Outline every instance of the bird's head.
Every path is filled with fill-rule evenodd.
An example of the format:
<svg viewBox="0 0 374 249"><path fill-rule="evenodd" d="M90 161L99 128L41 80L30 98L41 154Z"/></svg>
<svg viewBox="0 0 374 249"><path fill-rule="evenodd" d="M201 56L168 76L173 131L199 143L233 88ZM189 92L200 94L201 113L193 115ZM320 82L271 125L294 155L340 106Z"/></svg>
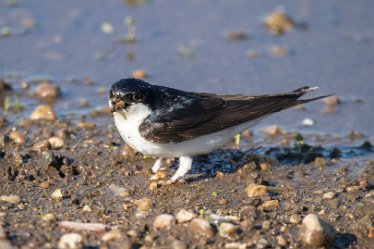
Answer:
<svg viewBox="0 0 374 249"><path fill-rule="evenodd" d="M112 113L115 112L128 110L130 107L138 103L146 103L149 97L151 90L151 85L145 81L138 79L130 78L128 79L122 79L113 84L110 91L109 98L109 105Z"/></svg>

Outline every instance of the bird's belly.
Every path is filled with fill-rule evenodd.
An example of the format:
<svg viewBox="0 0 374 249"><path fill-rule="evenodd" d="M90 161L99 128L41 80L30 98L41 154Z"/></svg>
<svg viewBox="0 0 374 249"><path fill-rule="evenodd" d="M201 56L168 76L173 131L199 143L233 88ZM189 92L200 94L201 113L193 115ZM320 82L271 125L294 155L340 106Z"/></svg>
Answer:
<svg viewBox="0 0 374 249"><path fill-rule="evenodd" d="M207 153L222 145L237 134L257 124L261 120L256 120L248 122L217 132L205 135L186 141L178 143L158 144L146 140L139 134L139 121L130 121L118 113L114 113L114 118L116 126L121 136L127 144L137 151L149 156L166 157L176 157L202 154Z"/></svg>

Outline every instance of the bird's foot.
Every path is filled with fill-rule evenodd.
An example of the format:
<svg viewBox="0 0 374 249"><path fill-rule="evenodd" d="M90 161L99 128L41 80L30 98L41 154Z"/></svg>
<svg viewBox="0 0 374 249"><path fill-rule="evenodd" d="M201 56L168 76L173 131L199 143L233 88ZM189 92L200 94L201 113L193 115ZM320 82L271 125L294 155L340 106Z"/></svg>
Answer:
<svg viewBox="0 0 374 249"><path fill-rule="evenodd" d="M192 168L192 164L193 160L191 157L186 156L182 156L179 160L179 166L177 170L170 180L168 180L168 182L170 181L170 183L174 183L176 182L181 178Z"/></svg>
<svg viewBox="0 0 374 249"><path fill-rule="evenodd" d="M161 158L158 158L152 167L152 171L153 173L157 173L161 168L163 164L164 158L160 157Z"/></svg>

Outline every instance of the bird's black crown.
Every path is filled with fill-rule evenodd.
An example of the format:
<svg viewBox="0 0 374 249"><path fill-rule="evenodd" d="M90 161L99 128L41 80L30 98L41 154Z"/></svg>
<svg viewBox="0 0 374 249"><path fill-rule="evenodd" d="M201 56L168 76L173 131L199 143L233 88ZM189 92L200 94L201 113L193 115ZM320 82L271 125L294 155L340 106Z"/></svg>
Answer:
<svg viewBox="0 0 374 249"><path fill-rule="evenodd" d="M151 85L148 83L144 81L139 79L130 78L128 79L122 79L113 84L110 91L110 96L109 96L111 100L118 99L119 99L127 103L144 102L149 94L151 90Z"/></svg>

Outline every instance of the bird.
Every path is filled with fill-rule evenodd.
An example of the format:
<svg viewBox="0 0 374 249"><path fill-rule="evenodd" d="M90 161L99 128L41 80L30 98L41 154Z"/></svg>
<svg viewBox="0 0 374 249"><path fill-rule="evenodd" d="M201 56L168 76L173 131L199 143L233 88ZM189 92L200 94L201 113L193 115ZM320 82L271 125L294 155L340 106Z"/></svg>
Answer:
<svg viewBox="0 0 374 249"><path fill-rule="evenodd" d="M109 94L109 105L117 129L124 142L135 150L145 155L158 158L152 167L152 172L157 173L167 158L179 158L179 167L167 183L174 183L182 179L187 172L192 168L193 157L202 154L206 154L220 146L239 133L256 125L265 118L277 112L302 104L330 96L326 95L308 99L298 99L303 95L318 88L305 86L289 92L282 93L250 96L238 94L234 95L220 95L212 93L200 93L185 91L163 86L154 85L140 79L132 78L118 80L112 85Z"/></svg>

